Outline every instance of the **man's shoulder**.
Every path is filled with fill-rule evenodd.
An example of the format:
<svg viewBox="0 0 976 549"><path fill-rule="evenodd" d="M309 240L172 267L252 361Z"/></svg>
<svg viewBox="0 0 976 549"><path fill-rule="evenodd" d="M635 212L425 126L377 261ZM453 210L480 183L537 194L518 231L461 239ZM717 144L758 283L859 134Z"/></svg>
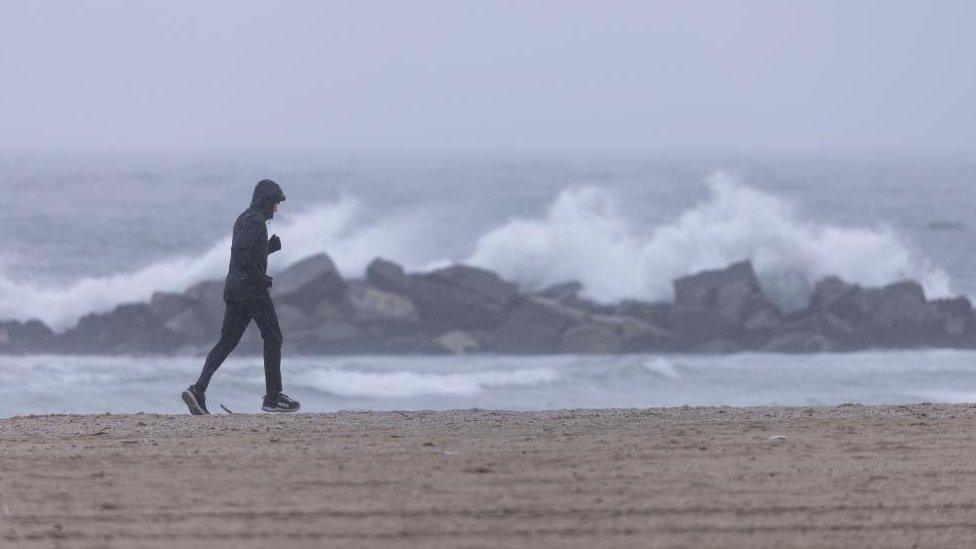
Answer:
<svg viewBox="0 0 976 549"><path fill-rule="evenodd" d="M264 225L265 221L261 213L252 209L248 209L241 213L238 217L235 223L235 226L250 225Z"/></svg>
<svg viewBox="0 0 976 549"><path fill-rule="evenodd" d="M266 236L266 230L265 221L261 213L249 210L244 212L240 215L235 223L233 234L233 245L251 245L248 243Z"/></svg>

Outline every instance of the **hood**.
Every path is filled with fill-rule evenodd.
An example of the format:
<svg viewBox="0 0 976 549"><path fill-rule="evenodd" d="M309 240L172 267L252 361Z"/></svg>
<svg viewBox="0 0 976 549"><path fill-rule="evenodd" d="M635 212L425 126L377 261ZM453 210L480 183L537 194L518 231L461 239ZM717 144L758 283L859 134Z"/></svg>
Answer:
<svg viewBox="0 0 976 549"><path fill-rule="evenodd" d="M263 179L256 184L252 197L251 208L259 207L269 219L273 216L271 209L272 204L285 201L285 196L280 186L270 179Z"/></svg>

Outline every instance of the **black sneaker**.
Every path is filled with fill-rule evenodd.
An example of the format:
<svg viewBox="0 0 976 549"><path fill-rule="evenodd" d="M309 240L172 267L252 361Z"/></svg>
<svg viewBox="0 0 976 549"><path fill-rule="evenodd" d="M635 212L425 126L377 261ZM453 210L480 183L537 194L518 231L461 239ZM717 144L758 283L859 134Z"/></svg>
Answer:
<svg viewBox="0 0 976 549"><path fill-rule="evenodd" d="M192 385L182 392L182 398L188 407L191 414L194 415L208 415L210 414L206 407L205 394L196 390L197 389Z"/></svg>
<svg viewBox="0 0 976 549"><path fill-rule="evenodd" d="M268 412L289 413L298 411L300 408L300 404L283 393L280 392L274 395L266 395L263 401L262 410Z"/></svg>

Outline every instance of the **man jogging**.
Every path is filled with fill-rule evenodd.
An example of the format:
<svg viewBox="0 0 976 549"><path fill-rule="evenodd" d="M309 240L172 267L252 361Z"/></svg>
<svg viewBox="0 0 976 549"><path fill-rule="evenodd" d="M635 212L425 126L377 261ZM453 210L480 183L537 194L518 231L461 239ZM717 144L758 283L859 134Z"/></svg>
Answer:
<svg viewBox="0 0 976 549"><path fill-rule="evenodd" d="M226 307L220 338L208 355L199 379L182 393L182 398L193 415L209 414L205 400L205 393L212 376L236 346L252 318L257 324L264 342L264 361L266 388L262 409L268 412L295 412L301 406L282 392L280 365L282 335L275 310L269 294L273 279L266 274L268 255L281 249L281 242L276 234L268 238L266 225L285 198L280 186L273 181L265 179L258 182L254 190L250 207L237 218L233 229L231 257L223 295Z"/></svg>

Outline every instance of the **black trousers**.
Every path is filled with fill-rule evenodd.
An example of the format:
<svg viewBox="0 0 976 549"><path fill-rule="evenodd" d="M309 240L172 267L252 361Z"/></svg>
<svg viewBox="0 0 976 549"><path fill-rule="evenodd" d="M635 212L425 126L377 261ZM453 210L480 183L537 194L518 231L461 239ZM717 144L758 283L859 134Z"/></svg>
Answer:
<svg viewBox="0 0 976 549"><path fill-rule="evenodd" d="M282 390L280 367L281 347L283 339L274 305L270 299L257 299L253 300L227 301L220 339L208 355L202 371L195 387L202 392L206 390L213 375L230 353L237 345L251 320L257 324L264 342L264 364L267 395L274 395Z"/></svg>

